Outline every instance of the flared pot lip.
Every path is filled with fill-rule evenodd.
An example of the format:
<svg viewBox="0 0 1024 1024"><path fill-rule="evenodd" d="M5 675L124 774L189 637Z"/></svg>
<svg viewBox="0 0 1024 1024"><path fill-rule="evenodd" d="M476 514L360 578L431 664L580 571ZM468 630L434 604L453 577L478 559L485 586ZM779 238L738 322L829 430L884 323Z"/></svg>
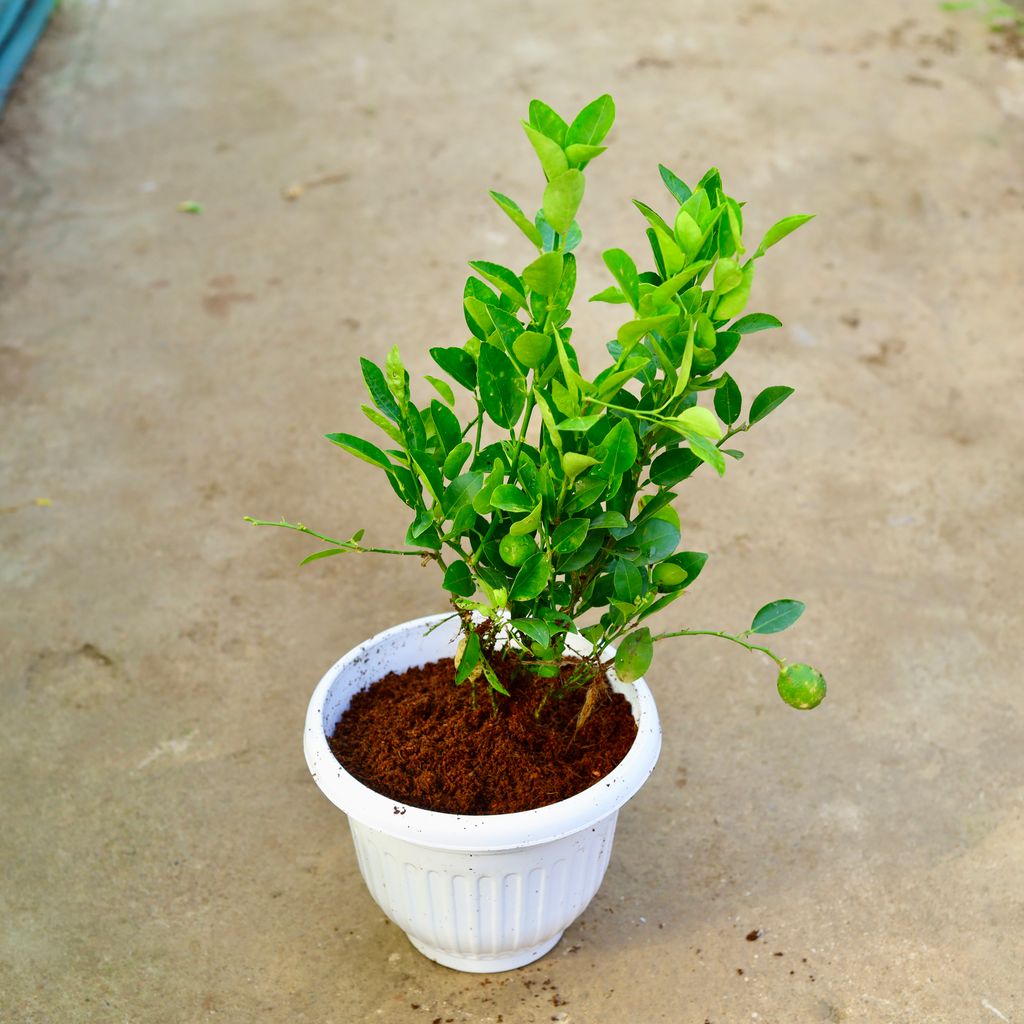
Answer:
<svg viewBox="0 0 1024 1024"><path fill-rule="evenodd" d="M438 812L403 804L370 789L344 770L330 750L324 728L324 711L336 686L353 685L353 693L388 673L386 668L368 678L361 672L357 686L353 681L353 669L405 632L418 631L422 634L451 616L439 613L394 626L361 643L338 660L323 676L313 693L306 715L304 745L307 766L325 796L355 821L393 837L438 849L481 853L506 851L558 840L591 827L611 815L639 790L654 769L661 747L661 729L653 695L643 678L629 685L619 681L610 665L608 675L613 687L629 699L638 727L637 737L623 761L597 784L565 800L533 810L505 814L474 816ZM571 636L576 653L586 654L589 644L581 637Z"/></svg>

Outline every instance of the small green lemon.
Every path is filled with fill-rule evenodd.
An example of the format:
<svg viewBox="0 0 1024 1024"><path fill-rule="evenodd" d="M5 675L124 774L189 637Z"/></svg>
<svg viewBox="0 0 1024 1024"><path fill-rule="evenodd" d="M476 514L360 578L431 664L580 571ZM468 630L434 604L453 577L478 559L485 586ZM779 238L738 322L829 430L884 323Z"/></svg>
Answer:
<svg viewBox="0 0 1024 1024"><path fill-rule="evenodd" d="M499 544L499 552L503 560L511 566L520 566L533 554L537 551L537 544L532 536L520 536L506 535Z"/></svg>
<svg viewBox="0 0 1024 1024"><path fill-rule="evenodd" d="M778 691L783 700L791 707L802 710L814 708L820 704L826 695L826 682L820 672L806 664L799 663L785 667L779 674L777 684Z"/></svg>

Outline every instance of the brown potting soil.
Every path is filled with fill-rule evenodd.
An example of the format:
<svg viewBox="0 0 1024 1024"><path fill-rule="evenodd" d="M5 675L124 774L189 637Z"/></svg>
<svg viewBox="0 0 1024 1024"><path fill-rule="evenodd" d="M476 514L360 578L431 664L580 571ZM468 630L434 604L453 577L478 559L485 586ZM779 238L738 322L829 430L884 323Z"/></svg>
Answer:
<svg viewBox="0 0 1024 1024"><path fill-rule="evenodd" d="M555 680L540 679L525 671L513 674L514 660L498 655L494 660L495 671L512 696L493 695L482 678L475 685L475 706L470 683L454 686L454 661L446 659L400 673L392 673L355 695L328 742L340 764L362 783L399 803L442 812L475 815L510 813L545 806L581 792L608 774L625 757L637 733L628 700L609 689L578 731L577 718L586 696L583 688L546 700L538 717L534 713ZM570 675L573 665L565 666L563 677Z"/></svg>

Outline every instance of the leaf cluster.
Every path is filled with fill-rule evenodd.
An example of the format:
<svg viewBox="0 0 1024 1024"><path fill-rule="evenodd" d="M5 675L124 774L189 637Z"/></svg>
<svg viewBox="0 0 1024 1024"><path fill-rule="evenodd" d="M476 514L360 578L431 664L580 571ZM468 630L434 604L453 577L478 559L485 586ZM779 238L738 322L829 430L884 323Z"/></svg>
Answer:
<svg viewBox="0 0 1024 1024"><path fill-rule="evenodd" d="M794 391L777 384L760 389L745 410L740 386L724 367L746 337L781 325L771 314L747 311L758 262L768 250L811 218L788 216L771 226L752 250L744 244L744 204L726 194L718 169L709 169L692 188L670 169L659 167L669 206L664 214L636 199L649 250L645 269L622 247L602 254L612 283L590 299L620 307L624 315L605 347L603 368L594 376L584 369L602 353L582 349L569 322L578 279L574 251L583 237L576 218L585 194L585 169L602 154L616 115L612 98L604 94L568 121L537 99L522 126L545 178L540 208L531 219L512 198L494 191L489 195L535 251L521 267L472 259L462 298L468 340L429 349L440 374L425 377L433 393L415 396L397 347L382 365L359 359L369 401L361 411L384 439L332 432L327 439L380 470L411 516L402 552L438 563L452 604L466 625L456 682L484 680L504 693L488 662L495 645L510 642L530 671L548 678L560 675L568 634L581 632L595 647L577 680L587 684L607 649L618 642L617 672L627 682L647 670L655 639L643 622L681 598L699 577L708 555L681 548L682 524L673 503L683 482L707 466L719 476L744 453L728 443L775 411ZM773 632L793 622L804 606L784 600L762 608L747 634ZM356 537L311 557L366 550Z"/></svg>

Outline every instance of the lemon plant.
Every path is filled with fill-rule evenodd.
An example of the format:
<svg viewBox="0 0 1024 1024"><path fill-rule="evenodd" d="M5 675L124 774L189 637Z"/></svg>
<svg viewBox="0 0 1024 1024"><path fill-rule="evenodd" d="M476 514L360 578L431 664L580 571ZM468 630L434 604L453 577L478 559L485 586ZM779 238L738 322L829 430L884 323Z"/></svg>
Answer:
<svg viewBox="0 0 1024 1024"><path fill-rule="evenodd" d="M791 215L772 225L752 251L743 244L744 205L725 193L719 172L712 167L692 188L664 165L658 169L672 204L666 216L637 200L650 251L647 270L621 247L602 254L613 283L590 299L619 306L626 315L607 346L606 365L593 377L583 372L596 353L572 333L570 308L577 288L576 248L583 237L577 221L589 164L601 155L616 112L610 95L587 104L569 124L546 104L534 99L523 127L546 177L540 209L532 220L513 199L494 191L489 195L535 251L520 270L485 260L472 260L462 302L470 338L463 344L429 349L443 376L426 375L430 396L415 395L397 347L381 365L359 359L369 401L361 411L384 438L377 443L343 431L326 435L329 441L380 470L411 517L404 544L384 548L364 544L362 529L347 540L333 539L300 523L247 520L301 531L327 544L302 563L350 553L378 552L418 558L438 565L452 605L464 624L454 683L485 681L495 691L509 695L493 666L498 647L510 647L523 669L563 686L590 686L595 696L610 646L618 678L630 683L648 670L656 642L672 637L712 635L766 655L779 667L778 691L792 707L814 708L826 694L823 676L810 666L788 663L753 638L786 630L804 611L802 602L784 598L764 605L743 632L687 628L655 632L645 622L682 598L698 579L708 555L680 549L681 519L673 506L680 485L698 471L724 475L728 461L743 458L733 439L760 423L792 395L794 389L777 384L760 389L746 406L738 383L723 367L746 337L781 325L770 313L747 312L758 260L811 217ZM567 635L580 632L594 650L565 674Z"/></svg>

